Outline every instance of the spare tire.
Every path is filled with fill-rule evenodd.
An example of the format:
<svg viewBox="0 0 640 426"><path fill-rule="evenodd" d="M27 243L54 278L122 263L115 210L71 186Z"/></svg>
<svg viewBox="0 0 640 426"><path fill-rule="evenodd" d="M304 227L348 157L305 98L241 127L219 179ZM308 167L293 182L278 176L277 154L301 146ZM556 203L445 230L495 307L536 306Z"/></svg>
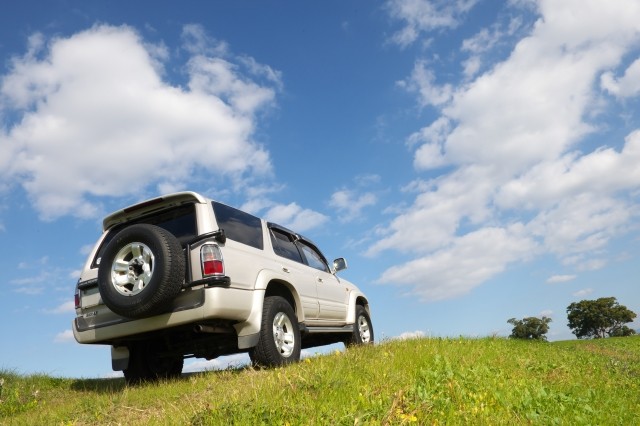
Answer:
<svg viewBox="0 0 640 426"><path fill-rule="evenodd" d="M142 318L165 312L170 308L173 300L180 292L185 274L185 262L181 245L173 234L158 226L146 224L134 224L118 232L106 247L100 262L98 274L98 287L104 304L117 314L130 318Z"/></svg>

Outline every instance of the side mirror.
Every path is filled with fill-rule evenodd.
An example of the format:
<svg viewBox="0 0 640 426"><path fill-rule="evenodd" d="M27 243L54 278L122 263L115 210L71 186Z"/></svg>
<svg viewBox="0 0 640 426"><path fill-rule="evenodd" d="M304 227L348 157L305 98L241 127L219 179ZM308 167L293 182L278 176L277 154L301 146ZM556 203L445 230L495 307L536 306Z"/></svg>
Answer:
<svg viewBox="0 0 640 426"><path fill-rule="evenodd" d="M347 263L346 259L341 257L342 258L338 258L333 261L333 273L336 273L342 270L348 269L347 268Z"/></svg>

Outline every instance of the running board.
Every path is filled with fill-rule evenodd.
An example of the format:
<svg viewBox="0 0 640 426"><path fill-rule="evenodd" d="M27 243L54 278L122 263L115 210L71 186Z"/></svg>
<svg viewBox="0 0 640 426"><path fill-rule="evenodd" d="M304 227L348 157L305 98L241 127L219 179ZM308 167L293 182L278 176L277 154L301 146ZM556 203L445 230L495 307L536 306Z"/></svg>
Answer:
<svg viewBox="0 0 640 426"><path fill-rule="evenodd" d="M334 327L330 326L308 326L300 322L299 327L301 334L332 333L353 333L354 329L354 325L350 324L343 326Z"/></svg>

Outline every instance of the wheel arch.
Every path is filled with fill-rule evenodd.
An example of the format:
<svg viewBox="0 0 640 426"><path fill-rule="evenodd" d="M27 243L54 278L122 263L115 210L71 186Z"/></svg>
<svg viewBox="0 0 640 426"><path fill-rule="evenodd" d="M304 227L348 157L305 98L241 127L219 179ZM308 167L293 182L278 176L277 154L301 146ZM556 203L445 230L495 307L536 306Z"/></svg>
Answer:
<svg viewBox="0 0 640 426"><path fill-rule="evenodd" d="M355 323L356 319L356 306L361 305L364 309L371 318L371 312L369 303L367 298L361 293L355 293L355 292L351 294L347 315L347 323L351 324Z"/></svg>
<svg viewBox="0 0 640 426"><path fill-rule="evenodd" d="M367 299L363 296L358 296L355 303L356 305L360 305L363 306L369 315L371 314L369 304Z"/></svg>
<svg viewBox="0 0 640 426"><path fill-rule="evenodd" d="M254 289L254 292L251 312L246 320L233 326L238 334L238 348L243 349L252 347L257 344L258 334L260 330L262 318L264 301L267 296L281 296L290 303L299 323L305 320L299 295L293 285L272 271L265 269L259 273Z"/></svg>
<svg viewBox="0 0 640 426"><path fill-rule="evenodd" d="M304 313L302 312L301 305L298 293L292 285L286 281L278 279L272 279L267 285L265 291L265 298L271 296L279 296L284 298L292 307L299 322L304 320Z"/></svg>

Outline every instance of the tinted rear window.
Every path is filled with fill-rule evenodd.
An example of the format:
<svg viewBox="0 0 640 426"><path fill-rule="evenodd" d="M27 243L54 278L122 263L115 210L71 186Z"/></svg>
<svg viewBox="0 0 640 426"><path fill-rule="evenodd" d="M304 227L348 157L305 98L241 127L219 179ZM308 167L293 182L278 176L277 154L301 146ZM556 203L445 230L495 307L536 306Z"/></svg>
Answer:
<svg viewBox="0 0 640 426"><path fill-rule="evenodd" d="M254 216L240 210L213 201L213 208L219 228L223 229L227 238L250 246L262 250L264 246L261 220Z"/></svg>
<svg viewBox="0 0 640 426"><path fill-rule="evenodd" d="M174 235L183 246L190 240L197 236L197 226L195 214L195 208L193 204L188 204L156 213L133 220L125 224L119 225L111 229L103 241L93 262L92 268L96 268L99 264L100 260L107 245L119 231L133 224L144 223L158 226L168 231Z"/></svg>

